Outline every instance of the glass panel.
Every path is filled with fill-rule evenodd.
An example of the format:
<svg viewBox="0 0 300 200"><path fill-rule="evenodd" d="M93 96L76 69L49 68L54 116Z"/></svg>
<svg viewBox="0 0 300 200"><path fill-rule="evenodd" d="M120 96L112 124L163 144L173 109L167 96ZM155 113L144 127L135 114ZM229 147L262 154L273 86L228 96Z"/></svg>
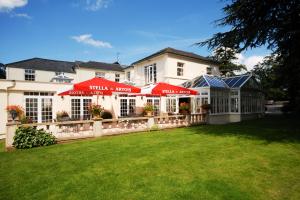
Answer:
<svg viewBox="0 0 300 200"><path fill-rule="evenodd" d="M71 115L72 119L80 119L80 99L71 99Z"/></svg>
<svg viewBox="0 0 300 200"><path fill-rule="evenodd" d="M42 107L41 105L42 111L41 109L42 115L42 122L52 122L52 99L50 98L43 98L41 103L42 103Z"/></svg>
<svg viewBox="0 0 300 200"><path fill-rule="evenodd" d="M38 99L36 98L27 98L25 99L26 103L25 107L26 111L26 117L30 118L33 122L38 122Z"/></svg>
<svg viewBox="0 0 300 200"><path fill-rule="evenodd" d="M128 111L127 104L127 99L120 99L120 115L123 116L127 116Z"/></svg>
<svg viewBox="0 0 300 200"><path fill-rule="evenodd" d="M135 99L129 99L129 115L131 115L135 113L136 102Z"/></svg>
<svg viewBox="0 0 300 200"><path fill-rule="evenodd" d="M83 99L83 119L86 120L90 119L91 116L89 110L89 106L91 105L92 101L91 99Z"/></svg>

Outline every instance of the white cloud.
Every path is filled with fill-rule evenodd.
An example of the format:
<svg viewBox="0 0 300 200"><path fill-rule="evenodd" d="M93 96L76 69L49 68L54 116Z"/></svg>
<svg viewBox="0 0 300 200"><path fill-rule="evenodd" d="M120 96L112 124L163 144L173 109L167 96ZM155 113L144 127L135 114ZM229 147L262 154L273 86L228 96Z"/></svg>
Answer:
<svg viewBox="0 0 300 200"><path fill-rule="evenodd" d="M14 9L18 7L22 7L26 5L27 5L28 1L29 0L0 0L0 11L5 12L9 12Z"/></svg>
<svg viewBox="0 0 300 200"><path fill-rule="evenodd" d="M241 54L237 54L237 63L244 64L247 68L248 71L252 70L255 65L262 61L263 61L264 56L258 55L257 55L246 57L245 56Z"/></svg>
<svg viewBox="0 0 300 200"><path fill-rule="evenodd" d="M91 34L82 34L84 35L74 36L70 37L79 43L87 44L88 45L95 47L102 48L112 48L112 45L108 42L101 41L99 40L93 39Z"/></svg>
<svg viewBox="0 0 300 200"><path fill-rule="evenodd" d="M85 9L88 10L92 11L96 11L102 8L107 8L109 3L110 3L110 0L86 0L86 4Z"/></svg>

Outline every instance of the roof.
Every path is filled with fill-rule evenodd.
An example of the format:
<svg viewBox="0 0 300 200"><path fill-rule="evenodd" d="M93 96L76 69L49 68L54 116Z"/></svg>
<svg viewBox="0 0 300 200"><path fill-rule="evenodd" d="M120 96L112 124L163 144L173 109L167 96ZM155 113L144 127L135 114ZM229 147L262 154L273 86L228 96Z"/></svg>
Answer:
<svg viewBox="0 0 300 200"><path fill-rule="evenodd" d="M229 77L224 78L215 76L207 75L202 75L193 79L189 81L187 81L182 84L183 86L188 88L205 87L224 88L239 88L244 86L245 84L252 76L251 74L244 74L246 75L241 75L237 76Z"/></svg>
<svg viewBox="0 0 300 200"><path fill-rule="evenodd" d="M168 53L176 55L184 56L185 57L192 58L212 63L217 64L218 62L210 58L204 57L194 53L175 49L173 48L168 47L166 48L161 50L144 58L137 61L131 64L133 65L144 61L152 58L163 54Z"/></svg>
<svg viewBox="0 0 300 200"><path fill-rule="evenodd" d="M247 80L252 76L248 74L246 75L235 76L233 77L223 78L224 82L231 88L238 88L244 85L245 82L247 82Z"/></svg>
<svg viewBox="0 0 300 200"><path fill-rule="evenodd" d="M24 60L7 64L6 63L6 67L18 68L27 69L41 70L48 71L60 72L75 73L75 64L74 62L62 61L54 60L39 58L33 58L25 60Z"/></svg>
<svg viewBox="0 0 300 200"><path fill-rule="evenodd" d="M191 88L204 87L222 88L228 88L227 84L223 81L221 77L206 75L202 75L198 77L197 77L190 81L188 81L182 84L185 87Z"/></svg>
<svg viewBox="0 0 300 200"><path fill-rule="evenodd" d="M124 68L119 64L115 63L111 64L111 63L98 62L94 61L84 62L77 61L76 63L77 63L79 67L94 69L108 70L111 71L118 71L123 72L124 70Z"/></svg>

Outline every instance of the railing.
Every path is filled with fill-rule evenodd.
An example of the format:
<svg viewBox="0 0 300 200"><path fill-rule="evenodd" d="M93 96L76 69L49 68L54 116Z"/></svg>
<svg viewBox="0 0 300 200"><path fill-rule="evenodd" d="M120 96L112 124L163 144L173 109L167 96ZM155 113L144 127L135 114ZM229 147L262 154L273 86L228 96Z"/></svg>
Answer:
<svg viewBox="0 0 300 200"><path fill-rule="evenodd" d="M206 118L205 114L193 114L189 115L176 115L166 116L144 117L129 118L111 119L88 120L80 121L73 121L41 123L23 124L12 122L7 124L6 141L6 147L8 148L12 146L13 141L13 137L15 134L16 129L20 126L30 126L35 127L38 129L43 129L48 132L52 133L58 140L65 140L81 138L93 137L109 135L114 135L135 132L164 129L167 128L184 127L192 125L200 124L204 124L206 122Z"/></svg>
<svg viewBox="0 0 300 200"><path fill-rule="evenodd" d="M81 121L75 121L55 122L37 123L27 124L17 125L20 126L30 126L35 127L38 129L43 129L48 132L51 132L56 138L61 139L82 138L89 137L93 137L93 127L94 121L92 120L83 120Z"/></svg>

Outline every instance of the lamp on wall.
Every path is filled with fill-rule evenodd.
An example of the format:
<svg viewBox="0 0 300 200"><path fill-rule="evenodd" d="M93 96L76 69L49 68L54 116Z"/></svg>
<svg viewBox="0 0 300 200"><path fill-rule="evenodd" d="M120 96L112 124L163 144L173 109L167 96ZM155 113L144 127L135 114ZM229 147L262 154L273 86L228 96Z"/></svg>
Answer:
<svg viewBox="0 0 300 200"><path fill-rule="evenodd" d="M141 96L141 100L143 100L143 96Z"/></svg>
<svg viewBox="0 0 300 200"><path fill-rule="evenodd" d="M115 95L115 100L117 100L117 95Z"/></svg>
<svg viewBox="0 0 300 200"><path fill-rule="evenodd" d="M105 96L103 94L102 99L105 100Z"/></svg>

